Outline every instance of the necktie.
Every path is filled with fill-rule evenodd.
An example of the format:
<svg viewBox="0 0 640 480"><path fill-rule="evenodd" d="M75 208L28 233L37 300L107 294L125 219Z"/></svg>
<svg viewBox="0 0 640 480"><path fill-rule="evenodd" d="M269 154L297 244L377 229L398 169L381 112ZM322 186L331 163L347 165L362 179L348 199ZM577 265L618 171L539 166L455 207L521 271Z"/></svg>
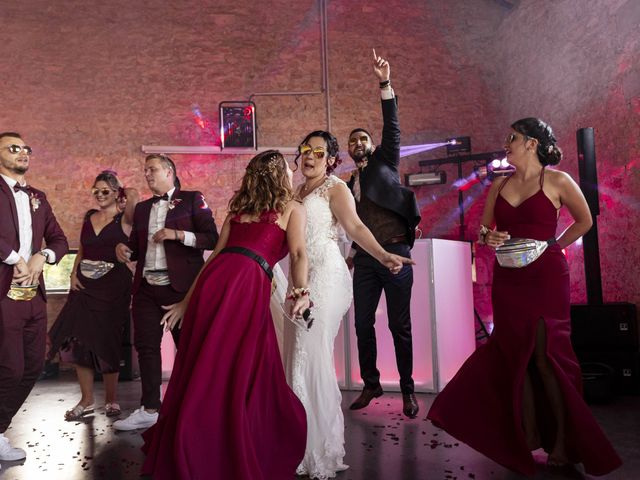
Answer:
<svg viewBox="0 0 640 480"><path fill-rule="evenodd" d="M17 183L16 183L13 188L15 193L16 192L22 191L28 195L29 195L30 191L30 187L27 185L22 186Z"/></svg>
<svg viewBox="0 0 640 480"><path fill-rule="evenodd" d="M155 203L161 200L163 200L168 201L169 199L168 194L166 193L163 195L154 195L152 200L154 204Z"/></svg>

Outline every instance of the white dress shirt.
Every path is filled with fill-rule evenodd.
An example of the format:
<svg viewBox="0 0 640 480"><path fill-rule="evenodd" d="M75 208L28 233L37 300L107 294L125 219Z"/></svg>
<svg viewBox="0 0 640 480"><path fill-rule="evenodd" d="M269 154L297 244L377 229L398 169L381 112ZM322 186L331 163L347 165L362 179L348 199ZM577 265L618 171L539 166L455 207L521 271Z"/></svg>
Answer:
<svg viewBox="0 0 640 480"><path fill-rule="evenodd" d="M7 184L14 197L18 216L19 236L19 242L20 246L18 252L12 250L8 257L3 262L12 266L17 263L22 257L27 263L32 255L32 241L33 237L30 199L28 194L23 191L14 191L14 187L18 182L10 177L0 174L0 175ZM49 249L43 250L48 253L48 263L55 263L55 252Z"/></svg>
<svg viewBox="0 0 640 480"><path fill-rule="evenodd" d="M147 271L167 270L166 251L165 253L164 241L155 243L152 236L158 231L164 228L167 214L172 201L172 197L175 192L175 187L167 192L168 200L160 200L155 202L152 206L150 212L148 228L147 247L143 272L145 278L149 277ZM184 235L182 242L185 246L195 247L196 240L194 232L183 231ZM168 273L165 278L158 279L158 275L154 275L153 285L169 285Z"/></svg>

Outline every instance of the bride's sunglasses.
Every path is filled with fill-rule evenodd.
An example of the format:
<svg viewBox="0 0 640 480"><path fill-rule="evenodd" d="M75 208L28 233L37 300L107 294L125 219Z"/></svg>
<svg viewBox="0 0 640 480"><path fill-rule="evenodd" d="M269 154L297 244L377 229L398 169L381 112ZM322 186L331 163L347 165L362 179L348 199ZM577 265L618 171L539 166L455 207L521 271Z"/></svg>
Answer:
<svg viewBox="0 0 640 480"><path fill-rule="evenodd" d="M324 158L326 153L326 149L322 147L317 147L313 148L308 145L303 145L299 147L299 152L301 156L307 156L312 154L315 158L320 159Z"/></svg>

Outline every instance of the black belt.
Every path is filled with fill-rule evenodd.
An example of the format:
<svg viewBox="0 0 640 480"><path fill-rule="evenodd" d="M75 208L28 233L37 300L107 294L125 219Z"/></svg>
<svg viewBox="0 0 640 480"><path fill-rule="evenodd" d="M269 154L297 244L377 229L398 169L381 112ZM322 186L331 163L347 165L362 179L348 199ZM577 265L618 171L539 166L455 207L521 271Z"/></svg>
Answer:
<svg viewBox="0 0 640 480"><path fill-rule="evenodd" d="M270 281L273 279L273 272L270 265L264 258L250 250L244 247L236 246L227 247L220 251L220 253L238 253L246 256L256 261L265 272L267 275Z"/></svg>
<svg viewBox="0 0 640 480"><path fill-rule="evenodd" d="M383 246L400 243L408 243L406 235L399 235L391 238L386 241L382 244Z"/></svg>

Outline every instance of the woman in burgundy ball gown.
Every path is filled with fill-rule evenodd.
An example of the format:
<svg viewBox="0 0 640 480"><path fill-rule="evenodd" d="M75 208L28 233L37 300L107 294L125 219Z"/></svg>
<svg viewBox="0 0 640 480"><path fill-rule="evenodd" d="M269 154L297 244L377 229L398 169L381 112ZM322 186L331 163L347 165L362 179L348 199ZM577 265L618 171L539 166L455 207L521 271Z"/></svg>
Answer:
<svg viewBox="0 0 640 480"><path fill-rule="evenodd" d="M482 220L480 242L496 249L509 237L548 241L549 245L539 258L522 268L507 268L495 263L492 290L494 330L487 343L474 353L437 398L427 417L455 437L508 468L527 475L535 473L535 462L530 452L541 447L548 453L548 465L553 466L582 463L587 473L601 475L619 467L621 461L583 400L581 372L570 342L570 308L569 269L562 251L590 229L592 221L588 206L579 188L567 173L544 168L559 163L562 153L549 126L537 118L525 118L514 123L504 146L509 163L516 168L511 177L497 179L490 189ZM575 221L555 240L558 212L564 205Z"/></svg>
<svg viewBox="0 0 640 480"><path fill-rule="evenodd" d="M86 213L80 236L80 245L71 274L69 298L49 333L52 345L49 355L51 359L59 350L62 360L74 363L82 395L80 401L65 413L66 421L76 421L84 415L94 411L94 395L93 390L94 372L102 373L105 390L105 409L108 416L120 415L120 406L115 402L121 353L123 327L130 319L130 306L132 276L131 271L115 259L115 245L126 240L131 230L134 209L139 197L135 189L123 189L114 171L105 170L96 177L92 190L98 209L91 209Z"/></svg>
<svg viewBox="0 0 640 480"><path fill-rule="evenodd" d="M294 287L292 315L300 316L309 306L307 283L307 261L304 238L306 221L304 207L293 199L291 184L292 173L280 152L270 150L257 155L249 162L240 188L231 200L218 243L183 301L167 308L168 312L163 319L166 328L179 327L184 316L178 352L157 424L144 433L146 459L141 473L156 479L237 479L268 480L291 479L304 454L306 434L306 418L303 406L286 383L270 310L271 281L269 273L273 265L289 252Z"/></svg>

